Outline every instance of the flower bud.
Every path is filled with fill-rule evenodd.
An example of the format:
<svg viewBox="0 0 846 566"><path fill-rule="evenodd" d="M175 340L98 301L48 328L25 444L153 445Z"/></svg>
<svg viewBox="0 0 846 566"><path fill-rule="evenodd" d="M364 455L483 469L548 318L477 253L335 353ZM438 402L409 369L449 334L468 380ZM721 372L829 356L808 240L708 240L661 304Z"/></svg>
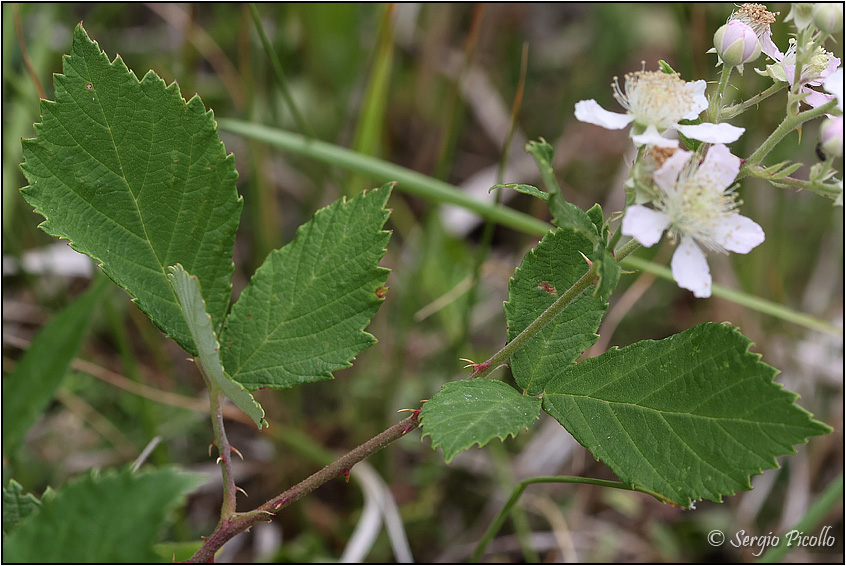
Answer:
<svg viewBox="0 0 846 566"><path fill-rule="evenodd" d="M838 117L828 118L824 120L820 128L820 146L827 156L838 158L843 155L843 129L844 125L842 116Z"/></svg>
<svg viewBox="0 0 846 566"><path fill-rule="evenodd" d="M743 64L753 62L760 56L761 50L760 44L754 31L749 25L737 20L733 20L718 29L714 36L714 43L716 51L720 59L728 67L742 67Z"/></svg>
<svg viewBox="0 0 846 566"><path fill-rule="evenodd" d="M818 29L826 33L832 34L837 33L843 29L843 25L844 11L842 3L819 3L813 5L812 12L813 22Z"/></svg>

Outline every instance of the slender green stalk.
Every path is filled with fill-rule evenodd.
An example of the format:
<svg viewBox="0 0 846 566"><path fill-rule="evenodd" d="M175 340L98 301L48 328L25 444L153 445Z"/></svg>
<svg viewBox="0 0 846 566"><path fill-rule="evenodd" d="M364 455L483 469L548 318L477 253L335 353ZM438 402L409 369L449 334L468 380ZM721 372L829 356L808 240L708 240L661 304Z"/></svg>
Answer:
<svg viewBox="0 0 846 566"><path fill-rule="evenodd" d="M313 133L308 126L299 111L288 88L288 84L281 63L268 38L262 25L259 13L254 3L249 3L250 11L259 37L271 63L277 83L284 99L300 131L308 137L313 137Z"/></svg>
<svg viewBox="0 0 846 566"><path fill-rule="evenodd" d="M837 101L832 100L820 106L794 115L788 114L782 122L754 153L748 158L742 167L738 176L738 180L748 175L751 167L756 166L771 152L778 143L792 131L798 127L803 123L828 113L836 107Z"/></svg>
<svg viewBox="0 0 846 566"><path fill-rule="evenodd" d="M741 114L750 108L759 104L764 100L786 88L788 83L780 81L775 81L772 85L765 90L745 101L720 110L717 117L717 122L727 121Z"/></svg>
<svg viewBox="0 0 846 566"><path fill-rule="evenodd" d="M842 502L844 490L844 477L841 472L828 486L810 507L800 521L788 533L796 531L810 536L813 531L835 506ZM773 563L781 561L787 553L796 548L795 544L789 546L787 533L779 539L779 544L769 548L766 552L757 562L762 563Z"/></svg>
<svg viewBox="0 0 846 566"><path fill-rule="evenodd" d="M721 69L719 84L710 101L707 113L708 117L711 122L716 122L721 110L724 106L723 97L725 93L733 67L724 64Z"/></svg>
<svg viewBox="0 0 846 566"><path fill-rule="evenodd" d="M549 223L501 205L493 205L468 196L455 186L409 169L332 144L319 141L286 131L232 119L219 119L218 124L221 130L245 137L262 141L291 152L348 170L368 174L381 182L398 181L397 189L435 202L460 206L501 224L527 233L544 234L550 229Z"/></svg>
<svg viewBox="0 0 846 566"><path fill-rule="evenodd" d="M835 335L842 335L842 330L827 322L803 313L798 312L782 305L741 292L716 285L712 285L712 295L722 298L756 311L776 317L789 322L803 326L810 329L824 332ZM673 277L670 269L664 266L657 265L644 259L636 257L630 257L621 262L624 267L643 271L657 275L663 279L672 281Z"/></svg>
<svg viewBox="0 0 846 566"><path fill-rule="evenodd" d="M475 563L479 562L486 548L501 528L519 499L529 485L540 483L566 483L590 485L640 492L650 495L663 502L668 502L664 497L655 492L635 486L630 486L620 482L573 476L544 476L525 479L515 486L510 497L480 540L470 561Z"/></svg>
<svg viewBox="0 0 846 566"><path fill-rule="evenodd" d="M587 272L517 336L485 362L478 364L474 364L473 378L484 378L504 363L545 327L577 297L594 283L597 277L596 267L594 263ZM623 260L641 245L634 240L629 240L615 254L618 262Z"/></svg>

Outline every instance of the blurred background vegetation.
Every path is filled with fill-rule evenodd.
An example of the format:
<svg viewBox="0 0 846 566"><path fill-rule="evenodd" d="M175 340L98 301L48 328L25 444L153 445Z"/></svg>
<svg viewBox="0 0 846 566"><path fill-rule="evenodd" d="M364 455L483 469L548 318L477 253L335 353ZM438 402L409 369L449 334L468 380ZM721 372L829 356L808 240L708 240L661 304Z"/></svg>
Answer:
<svg viewBox="0 0 846 566"><path fill-rule="evenodd" d="M91 283L90 261L76 268L71 250L35 228L41 220L21 198L20 143L39 118L39 88L52 99L52 73L61 73L61 54L69 52L73 27L80 21L110 57L118 53L139 78L151 68L168 82L176 79L186 99L197 93L218 118L236 118L302 133L370 154L454 184L480 199L490 199L501 163L504 182L540 183L532 161L522 148L527 140L544 137L556 148L556 172L567 199L585 208L598 201L608 214L623 207L623 184L633 157L626 133L576 122L573 103L590 97L614 111L611 78L666 60L687 80L716 78L715 56L705 53L734 5L690 3L434 4L258 4L259 19L285 74L280 86L247 4L3 3L3 370L9 371L40 327ZM392 238L383 265L391 268L388 297L369 329L380 341L334 380L286 391L258 392L272 426L262 434L232 415L230 437L247 459L235 472L249 498L240 498L241 509L251 508L309 475L335 453L346 452L398 420L397 409L417 407L445 382L468 375L458 357L482 361L504 344L508 278L538 237L495 226L488 247L484 223L475 215L405 194L399 185L390 201ZM642 494L571 485L532 486L524 496L516 523L509 521L489 550L488 560L691 562L750 561L755 548L710 547L705 536L712 529L753 534L782 533L794 525L843 468L843 333L813 331L720 299L698 300L669 282L644 273L624 276L593 351L669 335L706 320L730 321L754 341L764 360L783 371L777 380L801 395L800 404L836 430L780 460L781 468L753 478L754 490L686 511L663 505ZM29 433L22 453L4 459L4 481L11 475L36 495L87 469L130 463L155 435L164 438L149 460L209 472L210 484L189 499L166 539L192 542L213 531L219 509L220 475L206 451L212 434L202 398L202 381L181 350L162 336L116 286L97 310L94 328L46 414ZM554 421L543 419L520 437L464 453L449 465L415 433L369 459L396 501L415 561L465 561L517 480L533 476L562 474L615 478ZM843 329L843 212L825 199L748 180L741 186L742 212L763 226L768 239L747 256L709 257L715 282L788 306ZM227 150L235 153L245 205L235 251L235 297L270 250L285 244L319 207L388 179L371 179L221 132ZM340 557L363 515L363 491L336 480L228 545L221 560L332 561ZM732 122L748 129L732 151L746 157L780 121L785 99L784 92ZM766 163L789 159L814 164L818 123L784 139ZM788 561L843 563L843 539L833 546L793 550ZM743 78L734 74L733 96L746 98L768 86L748 65ZM353 557L380 562L396 560L384 530L369 549ZM548 220L546 209L526 195L502 194L508 206ZM525 47L527 64L513 143L505 148ZM772 4L782 15L772 29L778 46L788 45L787 4ZM843 504L837 504L820 523L843 533ZM665 244L638 254L668 265L671 248ZM56 260L41 266L32 259L52 248ZM842 39L828 47L842 58ZM533 532L520 543L515 531ZM300 116L286 102L287 89Z"/></svg>

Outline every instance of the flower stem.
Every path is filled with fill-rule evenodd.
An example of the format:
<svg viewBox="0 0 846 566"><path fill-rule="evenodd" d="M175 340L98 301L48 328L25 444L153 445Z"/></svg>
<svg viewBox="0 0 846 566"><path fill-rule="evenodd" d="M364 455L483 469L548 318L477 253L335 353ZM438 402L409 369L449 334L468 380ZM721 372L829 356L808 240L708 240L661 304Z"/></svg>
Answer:
<svg viewBox="0 0 846 566"><path fill-rule="evenodd" d="M724 64L721 70L719 83L716 91L710 101L708 111L708 117L710 122L716 122L719 115L724 106L723 101L723 96L727 87L728 83L733 67Z"/></svg>
<svg viewBox="0 0 846 566"><path fill-rule="evenodd" d="M470 561L476 563L480 560L487 546L501 528L522 494L529 485L539 483L569 483L591 485L646 493L665 503L673 503L654 491L634 486L630 486L620 482L573 476L553 476L551 477L535 477L524 480L516 485L510 497L496 518L491 524L480 540Z"/></svg>
<svg viewBox="0 0 846 566"><path fill-rule="evenodd" d="M720 110L716 120L718 122L729 120L743 113L751 107L756 105L773 95L787 87L787 82L775 81L769 88L745 101Z"/></svg>
<svg viewBox="0 0 846 566"><path fill-rule="evenodd" d="M838 101L832 100L822 105L791 116L790 112L781 123L756 151L751 155L747 159L741 169L738 180L748 175L750 168L759 164L768 153L786 136L793 130L805 122L823 115L834 109Z"/></svg>

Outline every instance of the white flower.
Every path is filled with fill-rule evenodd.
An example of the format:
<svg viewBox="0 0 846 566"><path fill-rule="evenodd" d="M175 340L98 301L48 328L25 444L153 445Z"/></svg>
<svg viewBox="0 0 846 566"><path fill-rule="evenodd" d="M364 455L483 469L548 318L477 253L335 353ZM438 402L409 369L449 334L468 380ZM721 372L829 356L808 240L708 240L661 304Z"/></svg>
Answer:
<svg viewBox="0 0 846 566"><path fill-rule="evenodd" d="M763 4L747 3L742 5L740 9L736 11L729 17L729 21L739 21L751 27L755 33L761 46L761 50L768 56L775 60L781 60L782 54L772 40L770 25L775 22L775 17L779 13L770 13Z"/></svg>
<svg viewBox="0 0 846 566"><path fill-rule="evenodd" d="M799 82L801 86L798 92L807 94L803 101L813 107L817 107L833 99L831 95L824 94L809 88L808 85L821 86L829 77L833 75L840 65L841 60L820 46L816 48L809 63L802 66ZM776 64L768 65L765 73L776 80L789 83L792 87L795 79L797 48L796 40L791 38L787 52Z"/></svg>
<svg viewBox="0 0 846 566"><path fill-rule="evenodd" d="M737 140L745 130L728 124L712 124L680 125L678 121L695 119L709 106L704 94L706 87L705 81L685 82L676 74L644 70L625 75L625 86L622 90L615 76L613 85L615 99L628 111L624 114L606 111L594 99L581 101L575 104L575 116L578 120L611 129L622 129L633 123L631 136L636 145L652 145L662 147L678 147L678 141L662 137L662 133L673 128L687 137L710 143L729 143Z"/></svg>
<svg viewBox="0 0 846 566"><path fill-rule="evenodd" d="M661 193L654 203L654 209L639 205L629 206L622 223L622 233L632 237L648 248L659 241L664 231L668 231L674 241L679 241L671 262L672 275L680 287L693 291L696 297L710 297L712 280L703 248L722 253L730 251L745 254L763 242L765 237L763 230L758 224L736 212L737 204L735 192L727 191L740 170L740 159L732 155L724 144L712 146L700 165L697 153L682 150L676 151L654 174L654 180Z"/></svg>

